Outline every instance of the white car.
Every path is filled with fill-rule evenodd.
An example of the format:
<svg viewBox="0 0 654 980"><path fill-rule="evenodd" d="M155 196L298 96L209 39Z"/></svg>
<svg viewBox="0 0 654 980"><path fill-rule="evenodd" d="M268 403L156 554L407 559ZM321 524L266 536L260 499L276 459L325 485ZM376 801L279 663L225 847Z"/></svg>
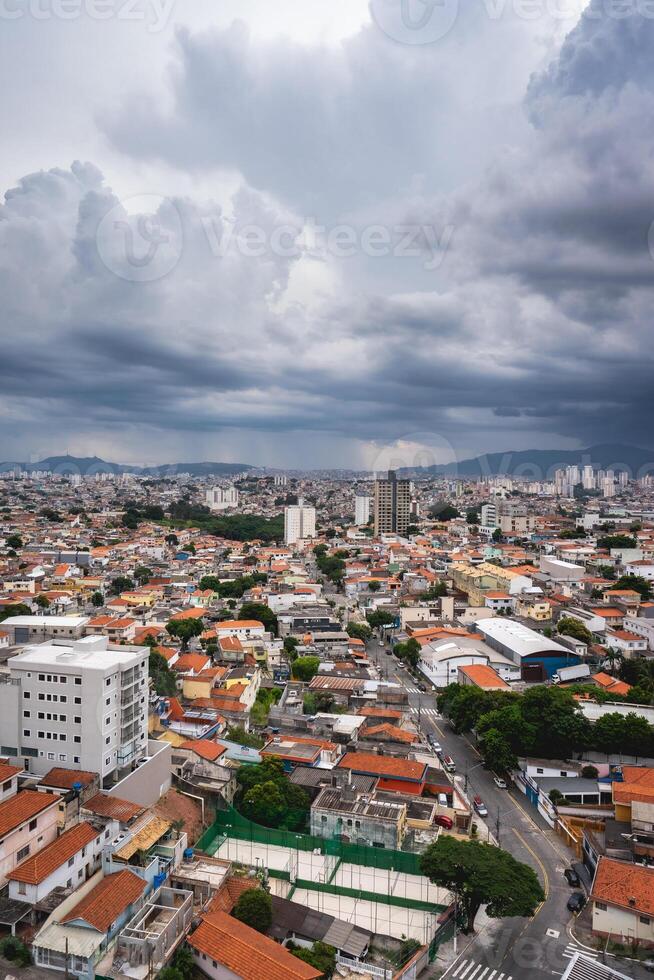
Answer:
<svg viewBox="0 0 654 980"><path fill-rule="evenodd" d="M502 778L498 776L494 776L493 780L496 786L501 789L508 789L506 781Z"/></svg>

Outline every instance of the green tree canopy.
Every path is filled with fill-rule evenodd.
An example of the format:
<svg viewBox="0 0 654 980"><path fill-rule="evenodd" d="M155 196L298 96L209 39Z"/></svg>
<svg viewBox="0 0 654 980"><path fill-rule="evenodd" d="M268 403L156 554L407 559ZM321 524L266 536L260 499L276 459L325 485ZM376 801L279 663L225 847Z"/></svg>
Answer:
<svg viewBox="0 0 654 980"><path fill-rule="evenodd" d="M599 548L610 551L614 549L633 549L637 548L637 541L635 538L625 534L616 534L612 535L608 535L598 538L597 543Z"/></svg>
<svg viewBox="0 0 654 980"><path fill-rule="evenodd" d="M242 619L256 620L262 622L266 630L270 632L273 636L277 636L278 630L278 624L277 617L267 604L252 602L247 602L242 605L238 616Z"/></svg>
<svg viewBox="0 0 654 980"><path fill-rule="evenodd" d="M591 632L582 622L574 617L564 616L558 621L557 628L558 633L562 635L567 635L577 639L590 646L593 642L593 637Z"/></svg>
<svg viewBox="0 0 654 980"><path fill-rule="evenodd" d="M362 623L350 622L346 628L348 635L352 638L359 639L365 642L365 641L369 640L372 635L372 629L368 623Z"/></svg>
<svg viewBox="0 0 654 980"><path fill-rule="evenodd" d="M649 600L652 596L652 587L650 582L642 576L631 574L621 576L612 587L616 589L631 590L639 593L644 601Z"/></svg>
<svg viewBox="0 0 654 980"><path fill-rule="evenodd" d="M191 639L200 635L204 631L204 626L201 618L193 618L179 620L171 619L166 626L166 630L170 636L177 638L181 643L183 650L186 650Z"/></svg>
<svg viewBox="0 0 654 980"><path fill-rule="evenodd" d="M464 924L462 930L466 933L474 931L475 918L481 906L485 904L487 914L494 918L533 916L538 905L545 900L545 896L537 876L531 867L518 861L506 851L492 845L474 841L461 841L451 836L442 836L423 853L420 860L422 873L431 881L455 894Z"/></svg>
<svg viewBox="0 0 654 980"><path fill-rule="evenodd" d="M6 547L15 550L20 550L23 546L23 540L19 534L13 533L8 536L5 541Z"/></svg>
<svg viewBox="0 0 654 980"><path fill-rule="evenodd" d="M369 624L373 629L394 624L395 616L386 610L379 609L366 614L366 618Z"/></svg>
<svg viewBox="0 0 654 980"><path fill-rule="evenodd" d="M296 679L308 682L315 676L318 670L320 662L319 657L308 656L303 657L299 657L292 663L292 676Z"/></svg>
<svg viewBox="0 0 654 980"><path fill-rule="evenodd" d="M242 892L238 899L233 911L233 915L242 922L254 929L265 934L272 924L272 900L268 892L261 888L251 888Z"/></svg>
<svg viewBox="0 0 654 980"><path fill-rule="evenodd" d="M332 977L336 964L336 949L333 947L320 941L316 941L311 948L298 947L292 950L293 955L314 967L315 969L320 971L324 978L328 978Z"/></svg>
<svg viewBox="0 0 654 980"><path fill-rule="evenodd" d="M11 617L18 616L24 616L32 614L29 606L24 603L12 603L0 608L0 622Z"/></svg>

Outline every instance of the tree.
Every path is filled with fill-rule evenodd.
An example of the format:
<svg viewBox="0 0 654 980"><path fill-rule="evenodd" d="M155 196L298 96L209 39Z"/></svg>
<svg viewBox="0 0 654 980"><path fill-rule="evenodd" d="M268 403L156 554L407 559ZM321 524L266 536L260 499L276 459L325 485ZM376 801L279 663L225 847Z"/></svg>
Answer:
<svg viewBox="0 0 654 980"><path fill-rule="evenodd" d="M503 540L503 536L502 532L500 528L496 528L493 532L492 537L493 542L500 542Z"/></svg>
<svg viewBox="0 0 654 980"><path fill-rule="evenodd" d="M253 786L243 797L241 808L241 812L249 819L264 826L275 827L279 826L286 815L287 807L284 796L277 782L271 780L262 784Z"/></svg>
<svg viewBox="0 0 654 980"><path fill-rule="evenodd" d="M132 579L126 576L117 576L110 582L110 591L112 595L117 595L123 592L129 591L134 588L134 583Z"/></svg>
<svg viewBox="0 0 654 980"><path fill-rule="evenodd" d="M594 779L598 778L599 772L595 766L589 764L583 766L581 772L581 777L585 779Z"/></svg>
<svg viewBox="0 0 654 980"><path fill-rule="evenodd" d="M176 679L174 674L170 670L167 662L164 656L151 649L148 661L149 669L149 675L152 681L155 691L161 696L174 696L177 692Z"/></svg>
<svg viewBox="0 0 654 980"><path fill-rule="evenodd" d="M273 636L277 636L278 630L278 622L276 616L269 606L262 603L250 602L242 604L239 615L241 619L248 619L262 622L264 626Z"/></svg>
<svg viewBox="0 0 654 980"><path fill-rule="evenodd" d="M350 622L346 628L348 635L352 638L359 639L365 642L371 638L372 634L372 629L368 623L360 623Z"/></svg>
<svg viewBox="0 0 654 980"><path fill-rule="evenodd" d="M177 638L181 643L183 650L186 650L191 639L200 635L204 629L203 623L201 618L193 618L189 619L177 620L174 619L169 621L166 626L166 630L170 636Z"/></svg>
<svg viewBox="0 0 654 980"><path fill-rule="evenodd" d="M20 535L14 533L10 535L6 538L5 543L6 547L13 550L20 550L23 546L23 541Z"/></svg>
<svg viewBox="0 0 654 980"><path fill-rule="evenodd" d="M0 608L0 622L2 622L10 617L31 615L31 611L30 607L24 603L12 603Z"/></svg>
<svg viewBox="0 0 654 980"><path fill-rule="evenodd" d="M328 978L332 976L336 966L336 948L317 940L310 948L299 947L292 950L293 955L314 967L315 969L320 971L323 977Z"/></svg>
<svg viewBox="0 0 654 980"><path fill-rule="evenodd" d="M318 670L320 662L318 657L307 656L298 658L293 662L292 669L292 676L296 679L308 682L315 676Z"/></svg>
<svg viewBox="0 0 654 980"><path fill-rule="evenodd" d="M615 534L598 538L597 543L598 548L610 551L614 549L633 549L637 548L637 539L624 534Z"/></svg>
<svg viewBox="0 0 654 980"><path fill-rule="evenodd" d="M447 596L447 587L445 582L439 581L439 582L432 584L422 597L423 600L430 601Z"/></svg>
<svg viewBox="0 0 654 980"><path fill-rule="evenodd" d="M225 739L246 747L262 748L265 743L263 738L251 732L247 732L242 726L230 726L226 729Z"/></svg>
<svg viewBox="0 0 654 980"><path fill-rule="evenodd" d="M134 572L134 576L140 585L146 584L152 577L153 573L151 569L145 566L138 566Z"/></svg>
<svg viewBox="0 0 654 980"><path fill-rule="evenodd" d="M480 524L480 517L478 511L473 509L467 511L466 518L467 524L475 526Z"/></svg>
<svg viewBox="0 0 654 980"><path fill-rule="evenodd" d="M254 929L265 934L272 924L272 900L270 894L261 888L251 888L242 892L238 899L233 911L234 916L242 922Z"/></svg>
<svg viewBox="0 0 654 980"><path fill-rule="evenodd" d="M177 547L179 543L178 535L171 533L165 536L165 540L166 544L171 547Z"/></svg>
<svg viewBox="0 0 654 980"><path fill-rule="evenodd" d="M649 600L652 595L652 588L651 584L646 578L632 574L628 574L620 577L613 587L614 589L631 590L639 593L643 601Z"/></svg>
<svg viewBox="0 0 654 980"><path fill-rule="evenodd" d="M366 618L369 624L373 629L385 626L392 625L395 621L395 616L387 611L382 609L366 613Z"/></svg>
<svg viewBox="0 0 654 980"><path fill-rule="evenodd" d="M430 517L441 522L448 522L459 517L460 515L458 509L442 501L436 504L430 509L429 514Z"/></svg>
<svg viewBox="0 0 654 980"><path fill-rule="evenodd" d="M507 773L518 768L518 759L505 735L495 729L491 729L485 733L481 745L481 752L488 767L496 773Z"/></svg>
<svg viewBox="0 0 654 980"><path fill-rule="evenodd" d="M50 600L43 594L39 594L35 601L36 605L41 609L44 610L50 607Z"/></svg>
<svg viewBox="0 0 654 980"><path fill-rule="evenodd" d="M294 637L288 636L283 639L283 647L284 651L291 661L297 657L296 649L299 641Z"/></svg>
<svg viewBox="0 0 654 980"><path fill-rule="evenodd" d="M518 861L506 851L494 846L476 841L462 841L450 836L442 836L424 852L420 859L421 872L433 883L449 890L456 896L458 906L463 919L463 933L473 932L476 915L482 905L486 905L486 913L493 918L532 916L540 903L544 901L545 895L536 874L531 867Z"/></svg>
<svg viewBox="0 0 654 980"><path fill-rule="evenodd" d="M104 597L101 592L96 591L92 594L91 598L91 602L94 607L100 607L104 605Z"/></svg>
<svg viewBox="0 0 654 980"><path fill-rule="evenodd" d="M577 639L590 646L593 642L593 638L592 634L582 622L574 617L564 616L558 621L557 628L558 633L562 635L567 635Z"/></svg>

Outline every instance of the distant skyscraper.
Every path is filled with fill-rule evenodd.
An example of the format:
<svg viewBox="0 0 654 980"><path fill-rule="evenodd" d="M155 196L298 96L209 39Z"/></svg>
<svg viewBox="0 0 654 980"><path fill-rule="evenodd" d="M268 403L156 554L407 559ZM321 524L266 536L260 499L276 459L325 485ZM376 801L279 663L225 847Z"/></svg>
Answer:
<svg viewBox="0 0 654 980"><path fill-rule="evenodd" d="M207 506L212 510L224 510L230 508L234 508L238 506L238 491L233 487L215 487L207 491L206 498Z"/></svg>
<svg viewBox="0 0 654 980"><path fill-rule="evenodd" d="M596 488L596 483L595 476L592 465L585 465L583 469L582 483L585 490L592 490Z"/></svg>
<svg viewBox="0 0 654 980"><path fill-rule="evenodd" d="M285 507L284 518L285 544L293 544L302 539L316 537L316 512L314 507L304 505L303 498L298 498L298 504Z"/></svg>
<svg viewBox="0 0 654 980"><path fill-rule="evenodd" d="M364 525L368 523L370 519L370 498L368 495L358 494L355 497L355 525L358 526Z"/></svg>
<svg viewBox="0 0 654 980"><path fill-rule="evenodd" d="M374 532L376 536L386 533L394 533L405 534L410 522L411 498L411 485L409 480L398 480L395 471L388 471L388 479L376 479L374 486Z"/></svg>

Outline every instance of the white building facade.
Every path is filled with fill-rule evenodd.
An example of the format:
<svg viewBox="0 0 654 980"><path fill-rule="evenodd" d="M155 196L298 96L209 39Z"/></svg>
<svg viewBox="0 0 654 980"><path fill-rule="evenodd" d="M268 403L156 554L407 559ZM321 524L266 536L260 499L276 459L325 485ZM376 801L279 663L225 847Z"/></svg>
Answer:
<svg viewBox="0 0 654 980"><path fill-rule="evenodd" d="M285 507L284 516L284 540L287 545L293 544L302 539L312 538L316 537L316 512L314 507L304 505L304 501L300 497L298 504Z"/></svg>

